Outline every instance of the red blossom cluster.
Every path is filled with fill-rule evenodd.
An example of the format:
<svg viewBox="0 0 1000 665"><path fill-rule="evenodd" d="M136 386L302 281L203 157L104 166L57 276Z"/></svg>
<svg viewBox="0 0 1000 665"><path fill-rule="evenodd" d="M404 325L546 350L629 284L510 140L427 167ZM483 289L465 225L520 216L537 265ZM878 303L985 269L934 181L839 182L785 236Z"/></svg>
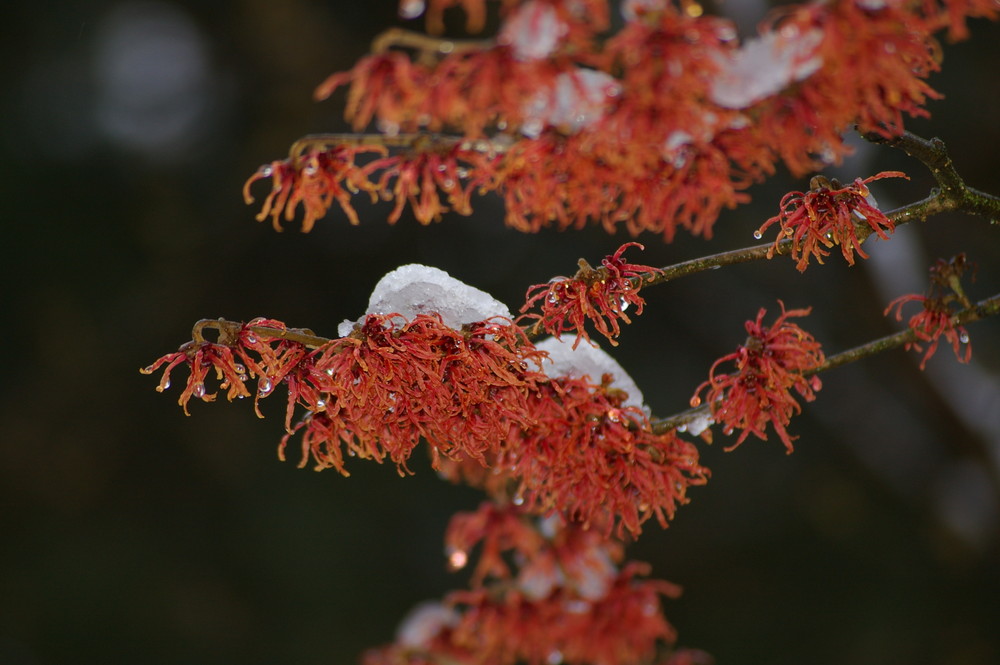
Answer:
<svg viewBox="0 0 1000 665"><path fill-rule="evenodd" d="M625 311L630 306L636 306L636 316L642 313L645 302L639 294L644 279L659 274L662 270L646 265L626 263L621 255L630 247L645 248L640 243L631 242L622 245L612 254L603 259L600 267L595 269L585 260L580 259L578 272L571 278L558 277L545 284L533 285L527 289L521 320L536 322L526 327L535 332L541 329L558 338L568 330L575 334L574 348L583 340L590 340L584 321L589 320L601 334L614 345L620 332L619 320L632 323ZM540 314L528 312L537 305L541 308Z"/></svg>
<svg viewBox="0 0 1000 665"><path fill-rule="evenodd" d="M354 223L356 216L347 198L360 189L395 201L394 221L408 202L423 224L437 219L445 210L471 214L470 194L496 192L505 202L508 224L529 232L551 224L563 229L597 221L609 229L624 225L634 234L648 229L671 239L679 227L707 237L719 212L747 200L743 190L773 173L780 163L799 176L838 160L849 152L842 133L851 126L890 137L902 132L903 115L926 115L926 100L939 96L925 81L939 67L939 46L932 35L946 28L951 39L966 37L966 18L998 16L994 0L837 0L784 6L762 25L760 36L738 43L736 27L727 19L705 14L697 3L627 2L614 5L626 21L608 37L612 5L605 0L507 0L500 5L501 25L494 38L461 42L397 30L388 34L353 69L330 76L316 91L324 99L340 86L348 87L347 118L359 132L375 123L386 145L403 146L401 152L362 166L354 162L355 152L373 150L373 136L342 137L268 167L250 179L274 178L261 217L293 219L299 202L305 207L305 231L336 201ZM438 28L443 9L459 3L468 13L470 29L483 27L483 1L442 0L426 6L428 28ZM404 0L400 9L406 17L420 14L424 3Z"/></svg>
<svg viewBox="0 0 1000 665"><path fill-rule="evenodd" d="M681 589L667 582L643 579L649 567L636 562L622 563L622 546L574 523L555 518L536 519L515 506L485 503L474 513L456 515L448 529L447 543L454 562L458 553L465 555L480 543L482 552L471 589L448 594L443 603L422 607L402 624L395 644L367 653L364 665L392 665L451 662L463 665L559 664L632 665L652 661L658 646L672 644L676 633L661 613L660 596L677 597Z"/></svg>
<svg viewBox="0 0 1000 665"><path fill-rule="evenodd" d="M789 255L796 260L797 270L804 271L808 266L810 257L815 257L820 264L829 253L827 249L839 245L846 261L853 266L855 250L861 258L869 258L860 245L871 232L886 240L896 225L879 210L871 198L867 183L887 177L906 177L902 172L883 172L865 179L858 178L851 184L846 186L821 176L812 177L809 192L794 191L786 194L781 201L779 214L767 220L754 234L759 238L763 231L775 223L779 223L780 231L768 255L769 259L790 240ZM859 238L859 228L863 232Z"/></svg>
<svg viewBox="0 0 1000 665"><path fill-rule="evenodd" d="M251 376L258 379L257 399L269 396L279 384L287 389L286 434L278 450L281 456L293 436L300 435L303 467L312 458L317 469L334 468L346 476L345 455L396 463L402 470L421 439L428 443L434 465L446 476L481 486L499 500L507 496L534 513L561 513L606 532L639 534L643 523L654 516L663 526L686 499L686 488L706 482L708 471L699 465L696 448L673 433L655 434L643 410L625 404L628 394L612 387L610 375L598 386L586 378L547 377L538 370L543 353L534 348L520 327L503 320L472 323L457 331L444 325L438 315L422 314L409 321L397 315L370 315L347 337L310 344L276 321L258 318L247 325L207 321L221 331L218 342L208 342L201 336L143 370L149 374L166 365L159 389L169 387L171 371L183 363L191 371L180 399L186 410L190 397L211 401L216 396L204 387L212 367L231 398L250 395L245 385ZM304 407L306 415L293 426L296 406Z"/></svg>
<svg viewBox="0 0 1000 665"><path fill-rule="evenodd" d="M790 454L793 450L792 439L786 429L791 417L802 409L792 393L792 388L807 401L812 401L821 385L818 375L807 376L825 361L820 344L796 324L788 322L788 318L807 316L811 309L786 310L780 301L782 312L770 327L762 324L766 309L760 309L755 320L746 321L747 339L736 351L717 360L710 369L709 378L697 388L691 402L694 407L702 403L701 392L707 389L704 401L710 405L714 420L722 425L725 434L740 430L738 440L726 450L738 447L751 433L763 440L767 440L766 427L771 424ZM735 372L720 375L715 372L719 366L729 362L735 363Z"/></svg>
<svg viewBox="0 0 1000 665"><path fill-rule="evenodd" d="M927 362L934 354L942 337L950 343L957 359L965 364L971 359L971 346L967 330L955 322L954 317L957 311L973 306L962 289L961 278L969 269L975 270L975 265L967 261L963 252L949 260L938 259L930 269L931 285L926 295L908 294L895 299L887 307L884 314L888 315L895 309L896 321L902 320L902 306L910 301L922 303L922 310L910 318L907 325L919 341L908 342L905 346L906 350L914 349L919 352L925 352L919 368L924 369ZM926 353L922 344L927 344Z"/></svg>

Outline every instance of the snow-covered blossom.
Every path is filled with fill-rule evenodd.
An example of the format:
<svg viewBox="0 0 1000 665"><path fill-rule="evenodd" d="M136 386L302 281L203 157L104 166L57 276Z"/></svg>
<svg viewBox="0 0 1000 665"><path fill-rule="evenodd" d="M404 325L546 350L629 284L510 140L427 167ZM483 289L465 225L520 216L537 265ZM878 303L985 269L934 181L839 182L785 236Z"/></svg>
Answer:
<svg viewBox="0 0 1000 665"><path fill-rule="evenodd" d="M576 335L565 335L560 338L550 337L538 343L535 349L547 353L548 357L540 360L541 371L552 377L560 377L587 378L595 384L600 384L604 375L610 375L612 379L609 385L612 389L621 390L629 395L623 405L638 407L648 414L650 408L643 403L643 396L634 380L616 360L592 342L577 343Z"/></svg>
<svg viewBox="0 0 1000 665"><path fill-rule="evenodd" d="M365 315L357 322L343 321L337 330L342 338L346 336L369 315L383 315L398 314L409 320L421 314L438 314L445 325L459 331L463 325L499 317L510 319L511 314L508 307L485 292L452 277L446 272L438 268L416 264L407 264L387 273L376 285L370 297Z"/></svg>
<svg viewBox="0 0 1000 665"><path fill-rule="evenodd" d="M559 17L554 5L536 0L529 0L515 9L505 20L498 36L498 43L509 45L518 60L541 60L551 55L559 45L560 41L568 31L568 27Z"/></svg>
<svg viewBox="0 0 1000 665"><path fill-rule="evenodd" d="M615 78L604 72L590 69L580 68L574 71L559 74L550 88L540 91L524 106L523 113L525 119L520 132L529 137L537 137L545 127L550 126L570 134L577 132L598 122L604 115L609 104L621 92L621 87Z"/></svg>
<svg viewBox="0 0 1000 665"><path fill-rule="evenodd" d="M733 109L745 108L782 90L792 83L806 79L820 68L823 60L815 53L823 37L822 30L812 29L791 37L770 30L759 37L749 39L737 50L722 56L717 56L719 71L710 88L711 99L720 106Z"/></svg>

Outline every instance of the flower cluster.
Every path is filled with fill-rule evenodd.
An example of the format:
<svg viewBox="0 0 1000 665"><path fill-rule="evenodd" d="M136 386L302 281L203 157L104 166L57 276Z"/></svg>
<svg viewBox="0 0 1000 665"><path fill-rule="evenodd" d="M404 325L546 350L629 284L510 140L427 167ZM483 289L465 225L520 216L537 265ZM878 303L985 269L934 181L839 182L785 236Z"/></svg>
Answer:
<svg viewBox="0 0 1000 665"><path fill-rule="evenodd" d="M701 392L707 390L704 400L710 405L714 420L722 424L725 434L740 430L739 438L728 450L738 447L751 433L762 440L767 440L766 427L771 425L790 453L793 449L792 440L786 429L791 417L802 409L792 393L792 388L807 401L812 401L822 385L817 375L807 375L818 368L826 360L819 344L813 337L788 318L809 315L810 309L785 310L784 304L779 301L782 311L771 326L763 325L765 311L762 307L755 320L746 321L747 339L736 351L717 360L710 369L709 378L697 388L690 404L697 406L702 403ZM721 375L716 373L720 365L729 362L735 363L735 372Z"/></svg>
<svg viewBox="0 0 1000 665"><path fill-rule="evenodd" d="M975 265L968 262L964 253L947 260L939 259L930 269L931 285L926 295L908 294L893 300L883 313L888 316L894 309L896 321L902 320L902 306L910 301L922 303L922 310L910 318L907 325L918 340L906 343L905 348L925 353L919 368L924 369L927 362L934 354L942 337L950 343L957 359L965 364L971 359L971 346L966 328L955 323L954 316L958 310L972 306L961 284L961 278L971 267L974 275Z"/></svg>
<svg viewBox="0 0 1000 665"><path fill-rule="evenodd" d="M471 589L450 593L443 601L418 608L400 627L395 643L366 654L365 665L399 665L403 663L452 662L471 665L558 664L630 665L651 661L658 645L672 645L676 633L661 613L660 596L677 597L681 589L667 582L643 579L649 567L636 562L622 563L622 545L560 518L535 519L516 506L485 503L474 513L456 515L446 535L451 562L464 564L466 555L479 543L482 551Z"/></svg>
<svg viewBox="0 0 1000 665"><path fill-rule="evenodd" d="M345 456L394 462L402 471L420 440L427 441L434 465L444 476L482 487L498 500L513 497L512 502L540 515L558 512L604 533L639 534L643 523L654 517L665 526L679 505L687 502L687 487L706 483L708 471L699 465L696 447L671 433L655 434L643 409L629 403L629 394L616 386L610 373L597 385L587 377L547 376L540 370L545 353L533 347L521 329L507 320L472 323L458 331L443 324L439 314L419 314L409 321L398 315L369 314L346 336L329 341L287 329L282 323L258 318L249 324L210 322L221 330L219 342L210 343L200 336L142 371L149 373L166 366L159 390L169 387L171 370L185 363L191 372L180 399L185 408L191 396L211 402L215 395L206 391L205 380L212 367L231 398L250 396L245 384L251 376L258 378L257 399L268 397L279 384L287 389L286 433L278 449L281 458L293 436L300 436L301 467L313 460L317 469L334 468L346 476ZM304 407L306 415L293 425L295 407Z"/></svg>
<svg viewBox="0 0 1000 665"><path fill-rule="evenodd" d="M620 333L619 320L631 324L631 319L624 313L629 306L634 305L636 316L642 313L645 301L638 295L644 279L660 273L659 269L644 265L626 263L622 257L625 250L632 246L644 249L640 243L630 242L621 246L611 255L603 259L599 268L595 269L582 258L579 262L579 270L572 278L558 277L546 284L534 285L527 290L525 304L521 309L522 319L536 322L529 329L535 331L541 329L558 338L565 332L570 331L577 335L574 346L582 340L590 340L584 324L589 319L600 334L607 338L613 346L618 344L615 339ZM541 313L528 313L535 305L540 305Z"/></svg>
<svg viewBox="0 0 1000 665"><path fill-rule="evenodd" d="M204 320L195 325L192 341L185 343L175 352L164 355L149 366L139 371L149 375L163 367L163 372L157 391L162 392L171 387L171 373L179 366L184 365L190 373L178 401L188 416L188 403L193 398L208 402L214 401L217 394L208 390L205 383L212 369L220 389L225 390L228 400L251 396L246 384L253 378L257 378L256 400L269 396L279 382L285 381L293 385L301 383L300 376L302 361L309 353L306 343L288 338L310 338L309 331L287 328L282 322L270 319L257 318L244 325L225 321ZM204 330L208 328L217 329L219 337L216 342L205 340ZM294 404L289 401L289 419Z"/></svg>
<svg viewBox="0 0 1000 665"><path fill-rule="evenodd" d="M305 206L305 230L336 201L354 223L349 193L361 190L395 201L394 221L408 203L423 224L435 220L447 210L470 215L472 193L495 193L504 200L507 224L531 232L546 226L566 228L597 222L611 230L622 224L635 234L649 229L671 240L679 227L707 237L719 212L748 200L743 190L784 166L798 176L838 161L850 151L842 135L850 126L892 137L902 132L904 115L923 116L927 101L938 96L925 80L939 68L940 48L932 35L946 29L952 39L966 37L966 18L998 16L995 0L841 0L785 6L762 26L760 34L738 43L736 26L726 18L706 15L696 2L619 2L622 21L611 21L612 3L602 0L506 0L501 4L499 29L492 38L462 42L398 30L387 33L353 69L335 74L318 86L317 98L326 98L341 85L348 88L345 115L359 133L374 124L379 134L338 137L308 154L273 163L251 179L274 178L260 217L292 219L300 202ZM441 11L459 3L467 12L470 30L484 27L484 0L402 1L401 14L412 19L425 11L430 31L440 28ZM381 138L384 157L365 167L353 163L360 146L370 151ZM858 247L849 232L841 244L850 258ZM808 249L830 247L821 238L811 239ZM872 230L884 234L885 224L872 223ZM400 155L386 155L389 146L402 149Z"/></svg>
<svg viewBox="0 0 1000 665"><path fill-rule="evenodd" d="M769 258L788 245L787 251L796 262L797 269L804 272L813 256L821 265L830 248L839 245L846 261L853 266L855 250L861 258L869 258L860 245L872 233L885 240L895 228L895 224L879 210L870 194L867 184L875 180L890 177L906 177L902 172L883 172L865 179L857 178L852 184L844 186L835 180L819 176L812 178L809 192L794 191L786 194L781 201L779 214L767 220L753 235L760 238L764 230L777 223L781 229L768 254Z"/></svg>
<svg viewBox="0 0 1000 665"><path fill-rule="evenodd" d="M357 334L334 341L315 363L327 375L328 399L324 409L313 409L295 429L302 431L303 466L311 455L319 468L332 467L343 472L343 448L363 458L381 459L386 455L399 466L404 464L422 437L428 442L437 465L440 456L470 458L482 463L496 455L499 443L513 426L528 426L527 402L542 375L528 369L528 361L537 364L538 354L517 327L488 322L470 325L467 331L456 331L442 324L438 316L420 315L409 321L386 316L369 315Z"/></svg>

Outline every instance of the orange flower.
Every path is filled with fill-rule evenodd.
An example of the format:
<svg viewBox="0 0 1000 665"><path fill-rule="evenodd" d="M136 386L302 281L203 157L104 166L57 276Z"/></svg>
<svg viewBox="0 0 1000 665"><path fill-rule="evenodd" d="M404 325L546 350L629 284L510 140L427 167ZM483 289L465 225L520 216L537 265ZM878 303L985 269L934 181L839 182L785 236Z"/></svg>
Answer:
<svg viewBox="0 0 1000 665"><path fill-rule="evenodd" d="M894 308L897 322L902 319L902 306L909 302L920 302L923 306L921 311L911 317L907 324L920 342L908 342L904 348L924 352L921 342L928 344L919 368L924 369L927 362L934 354L942 337L951 344L956 357L960 362L968 363L971 357L971 347L967 330L962 326L956 325L952 318L958 309L970 307L971 303L966 296L960 281L966 271L976 267L965 260L967 256L963 253L947 261L940 259L930 268L931 284L926 295L905 295L895 299L887 307L884 314L888 315Z"/></svg>
<svg viewBox="0 0 1000 665"><path fill-rule="evenodd" d="M520 310L522 315L537 304L541 305L541 314L527 313L522 319L535 320L534 328L537 333L539 327L558 338L567 330L577 334L573 349L583 340L590 340L584 324L587 319L614 345L620 332L618 321L632 323L625 311L631 304L636 307L636 316L642 313L645 300L638 295L644 277L659 274L660 270L649 266L627 263L621 258L624 251L630 247L645 248L640 243L630 242L618 248L615 253L604 258L600 268L594 269L582 258L579 263L580 268L573 278L556 278L548 283L530 286L527 291L525 304Z"/></svg>
<svg viewBox="0 0 1000 665"><path fill-rule="evenodd" d="M769 219L753 234L761 238L763 230L778 222L781 230L768 254L770 259L788 237L792 241L790 256L797 261L796 268L803 272L808 266L810 255L822 264L824 257L829 255L828 249L838 244L846 261L853 266L855 250L862 258L869 258L861 247L862 238L858 238L858 226L866 224L873 233L886 240L896 225L879 210L871 199L867 183L887 177L906 177L902 172L883 172L865 179L857 178L851 185L843 186L835 180L829 180L821 176L813 177L809 192L790 192L782 198L779 214Z"/></svg>
<svg viewBox="0 0 1000 665"><path fill-rule="evenodd" d="M707 389L705 400L711 407L714 421L722 424L725 435L740 429L738 440L726 450L737 448L751 433L763 440L767 440L766 427L771 424L790 454L793 450L792 439L786 429L791 417L802 409L791 392L793 388L807 401L812 401L822 385L817 375L805 376L825 361L819 344L796 324L787 322L788 318L809 315L810 309L786 310L780 301L782 312L770 327L762 324L766 309L760 308L756 320L746 321L747 339L736 351L717 360L711 367L708 380L698 386L691 401L693 407L702 403L701 392ZM736 363L736 372L728 374L716 374L717 367L728 362Z"/></svg>

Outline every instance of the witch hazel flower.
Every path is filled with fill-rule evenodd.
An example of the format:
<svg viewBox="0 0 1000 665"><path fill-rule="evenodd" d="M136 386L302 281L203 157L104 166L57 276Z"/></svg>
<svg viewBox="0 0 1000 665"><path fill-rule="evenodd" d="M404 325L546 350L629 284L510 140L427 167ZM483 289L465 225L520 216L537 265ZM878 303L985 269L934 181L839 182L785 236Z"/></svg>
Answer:
<svg viewBox="0 0 1000 665"><path fill-rule="evenodd" d="M643 281L661 273L659 269L650 266L628 263L623 258L624 251L631 247L645 248L637 242L630 242L621 246L612 254L603 259L599 268L593 268L585 259L580 259L578 272L572 278L558 277L546 284L534 285L527 290L525 304L521 309L522 321L536 321L529 328L535 331L544 330L557 338L569 330L576 335L573 344L574 348L583 340L590 341L585 324L589 320L596 330L615 346L620 332L619 322L632 323L625 310L634 305L636 316L642 313L645 301L639 294ZM540 313L529 312L535 306L540 306Z"/></svg>
<svg viewBox="0 0 1000 665"><path fill-rule="evenodd" d="M887 307L884 314L889 315L894 309L896 321L902 320L902 310L904 305L910 302L919 302L923 308L908 320L908 326L918 340L904 344L907 350L913 349L924 354L919 368L924 369L928 360L934 355L942 337L950 344L959 362L968 363L971 358L971 347L969 335L964 326L955 324L954 317L958 310L972 306L961 284L961 278L968 269L975 269L963 253L948 260L940 259L930 268L931 284L926 295L908 294L895 299Z"/></svg>
<svg viewBox="0 0 1000 665"><path fill-rule="evenodd" d="M831 248L838 245L847 263L853 265L855 252L863 258L869 258L860 245L872 233L885 240L895 229L895 223L879 210L867 186L872 181L892 177L908 177L901 172L886 171L864 179L858 178L846 187L834 179L817 176L812 178L808 192L795 191L786 194L781 201L779 214L767 220L753 235L759 239L768 227L778 223L780 231L768 253L769 258L783 251L783 244L790 240L789 252L800 272L807 268L811 256L821 264Z"/></svg>
<svg viewBox="0 0 1000 665"><path fill-rule="evenodd" d="M767 310L761 308L755 320L746 321L747 339L736 351L720 358L711 367L708 379L696 389L691 405L696 408L704 401L710 405L714 421L723 425L723 432L728 435L739 429L737 441L725 450L731 450L743 443L750 434L766 441L768 426L772 427L790 454L793 450L792 438L786 428L792 416L802 411L799 402L792 393L793 388L805 401L812 401L821 386L820 378L812 373L826 360L819 343L808 333L787 319L809 315L810 309L786 310L781 300L781 313L770 327L762 322ZM733 363L736 370L724 375L716 372L724 363Z"/></svg>
<svg viewBox="0 0 1000 665"><path fill-rule="evenodd" d="M425 603L403 621L394 643L366 654L365 665L444 662L489 665L589 663L597 665L635 665L653 661L658 649L671 646L677 635L662 613L661 598L679 596L680 588L666 581L646 579L650 567L639 562L623 562L623 543L558 517L538 518L509 503L502 505L486 502L475 511L454 516L445 539L450 562L460 553L464 561L474 549L480 552L470 589L449 594L442 603Z"/></svg>

